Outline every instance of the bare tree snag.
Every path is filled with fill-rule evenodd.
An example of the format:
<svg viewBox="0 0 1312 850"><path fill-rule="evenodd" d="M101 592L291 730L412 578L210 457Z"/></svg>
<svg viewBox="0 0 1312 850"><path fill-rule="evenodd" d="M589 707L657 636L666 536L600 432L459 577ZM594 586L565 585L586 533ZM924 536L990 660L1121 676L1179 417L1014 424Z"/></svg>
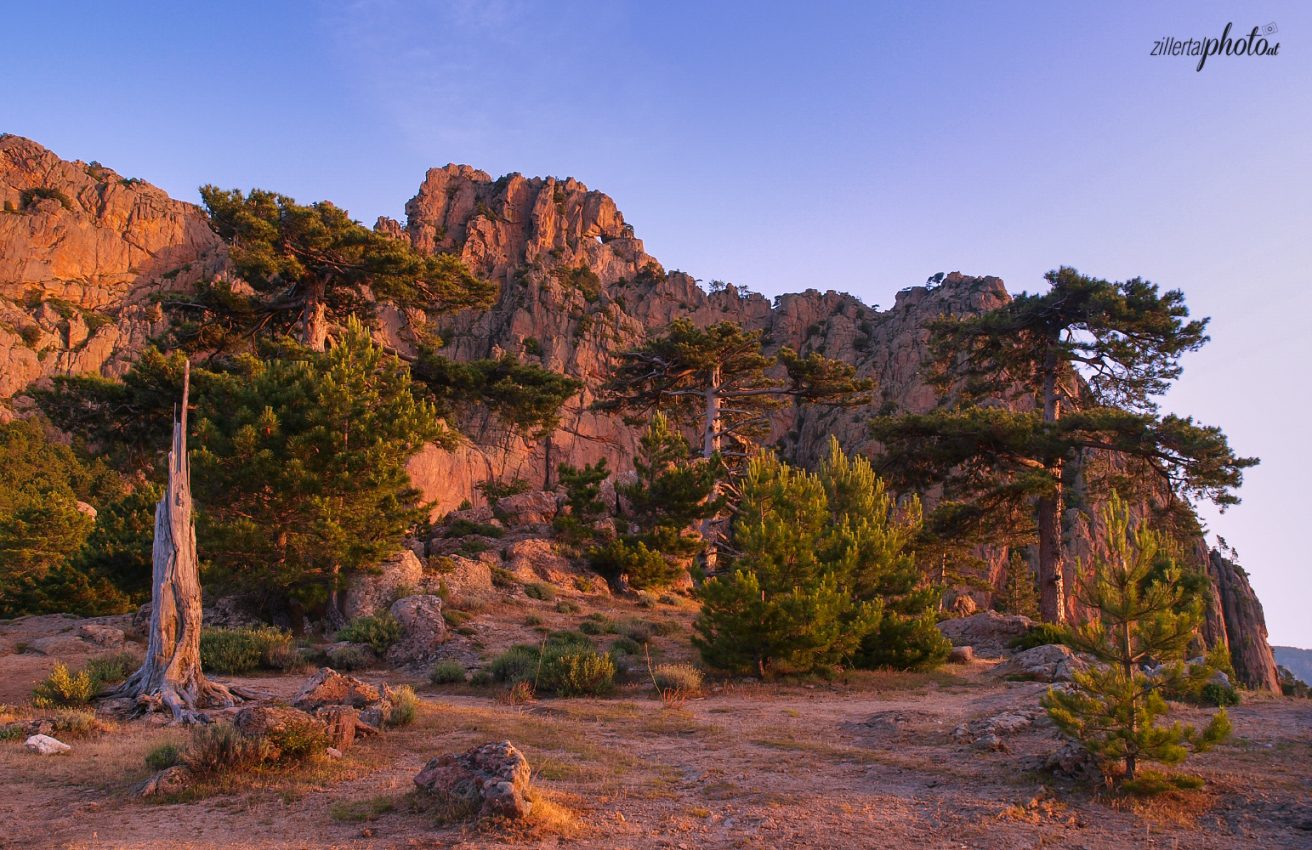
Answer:
<svg viewBox="0 0 1312 850"><path fill-rule="evenodd" d="M202 624L201 596L186 442L189 363L184 374L184 385L180 420L175 420L172 446L168 461L168 485L162 500L157 504L153 550L153 581L149 644L143 666L114 693L117 697L134 699L142 711L170 710L175 722L198 721L197 708L233 706L238 698L224 686L207 680L202 671L199 647Z"/></svg>

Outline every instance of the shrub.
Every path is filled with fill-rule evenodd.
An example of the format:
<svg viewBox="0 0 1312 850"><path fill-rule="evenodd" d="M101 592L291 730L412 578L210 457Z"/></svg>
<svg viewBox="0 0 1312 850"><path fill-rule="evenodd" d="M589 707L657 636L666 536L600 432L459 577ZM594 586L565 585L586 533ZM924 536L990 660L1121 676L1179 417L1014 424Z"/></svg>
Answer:
<svg viewBox="0 0 1312 850"><path fill-rule="evenodd" d="M1037 623L1029 631L1023 635L1018 636L1009 641L1008 646L1019 651L1023 651L1045 645L1068 645L1072 634L1067 627L1048 623Z"/></svg>
<svg viewBox="0 0 1312 850"><path fill-rule="evenodd" d="M497 682L512 684L521 681L531 681L536 677L540 656L537 648L524 645L516 645L494 657L488 666L488 671Z"/></svg>
<svg viewBox="0 0 1312 850"><path fill-rule="evenodd" d="M555 600L556 594L556 588L550 584L543 582L534 582L524 585L525 594L531 598L549 602Z"/></svg>
<svg viewBox="0 0 1312 850"><path fill-rule="evenodd" d="M72 204L68 196L61 191L52 187L34 187L27 190L22 191L20 195L20 202L21 208L28 208L36 199L50 199L57 200L65 210L72 210Z"/></svg>
<svg viewBox="0 0 1312 850"><path fill-rule="evenodd" d="M495 680L492 673L486 670L479 669L473 672L469 681L470 685L476 687L487 687L493 684Z"/></svg>
<svg viewBox="0 0 1312 850"><path fill-rule="evenodd" d="M96 694L96 684L86 670L80 671L76 675L71 674L67 666L61 662L55 664L50 674L35 686L32 693L32 704L39 708L78 706L88 704Z"/></svg>
<svg viewBox="0 0 1312 850"><path fill-rule="evenodd" d="M477 536L498 539L504 536L505 529L497 525L486 523L479 523L462 517L451 522L443 537L450 538Z"/></svg>
<svg viewBox="0 0 1312 850"><path fill-rule="evenodd" d="M639 644L647 644L653 636L654 629L651 624L640 620L632 619L620 623L618 629L620 634Z"/></svg>
<svg viewBox="0 0 1312 850"><path fill-rule="evenodd" d="M195 728L184 752L183 763L195 774L199 776L227 771L239 771L256 767L271 754L269 743L262 737L244 737L231 724L219 723Z"/></svg>
<svg viewBox="0 0 1312 850"><path fill-rule="evenodd" d="M390 612L383 612L376 615L357 618L336 634L337 640L366 644L381 656L388 648L400 640L403 635L403 627Z"/></svg>
<svg viewBox="0 0 1312 850"><path fill-rule="evenodd" d="M519 582L513 573L503 568L494 566L490 568L492 584L496 587L504 589L508 589L518 586Z"/></svg>
<svg viewBox="0 0 1312 850"><path fill-rule="evenodd" d="M398 727L410 724L417 718L419 709L419 701L412 687L408 685L403 685L391 692L391 699L392 707L387 717L387 721L390 725Z"/></svg>
<svg viewBox="0 0 1312 850"><path fill-rule="evenodd" d="M557 603L555 609L558 613L567 614L573 614L579 612L581 609L579 605L571 601L566 600L562 600Z"/></svg>
<svg viewBox="0 0 1312 850"><path fill-rule="evenodd" d="M276 761L303 761L322 753L333 741L322 725L312 720L299 720L287 722L269 731L265 739L267 747L264 758Z"/></svg>
<svg viewBox="0 0 1312 850"><path fill-rule="evenodd" d="M699 691L703 684L704 678L701 670L689 664L658 664L652 670L653 681L657 689L661 691L672 690L684 693L690 693Z"/></svg>
<svg viewBox="0 0 1312 850"><path fill-rule="evenodd" d="M462 625L471 618L471 615L463 611L450 608L444 608L442 612L443 618L447 624L454 628Z"/></svg>
<svg viewBox="0 0 1312 850"><path fill-rule="evenodd" d="M612 655L635 655L639 653L641 649L641 645L636 641L626 636L620 636L613 640L610 647L610 651Z"/></svg>
<svg viewBox="0 0 1312 850"><path fill-rule="evenodd" d="M55 712L51 721L55 732L65 735L83 735L106 728L97 719L94 711L87 709L64 708Z"/></svg>
<svg viewBox="0 0 1312 850"><path fill-rule="evenodd" d="M943 663L953 647L937 628L932 613L913 619L886 612L881 619L878 626L863 638L858 658L860 666L868 668L889 668L901 670L921 670L933 668Z"/></svg>
<svg viewBox="0 0 1312 850"><path fill-rule="evenodd" d="M530 491L530 484L522 478L517 477L505 482L492 480L488 480L481 482L475 486L484 496L490 507L495 508L500 499Z"/></svg>
<svg viewBox="0 0 1312 850"><path fill-rule="evenodd" d="M271 669L276 669L286 673L303 671L308 665L304 657L295 647L289 643L275 645L269 648L262 659L262 663Z"/></svg>
<svg viewBox="0 0 1312 850"><path fill-rule="evenodd" d="M127 650L115 653L95 657L89 660L85 668L86 672L97 686L112 684L116 684L125 680L139 665L135 655Z"/></svg>
<svg viewBox="0 0 1312 850"><path fill-rule="evenodd" d="M350 672L367 668L373 663L374 659L367 651L357 647L343 647L332 653L329 658L332 667L338 670Z"/></svg>
<svg viewBox="0 0 1312 850"><path fill-rule="evenodd" d="M466 672L463 666L456 661L448 660L437 663L429 673L429 682L435 685L462 684L466 681Z"/></svg>
<svg viewBox="0 0 1312 850"><path fill-rule="evenodd" d="M594 650L548 643L542 654L540 671L537 678L537 689L552 692L561 697L568 697L580 695L598 695L609 691L613 686L615 667L610 657L598 653Z"/></svg>
<svg viewBox="0 0 1312 850"><path fill-rule="evenodd" d="M524 620L524 624L530 627L539 627L543 626L545 621L538 615L531 612Z"/></svg>
<svg viewBox="0 0 1312 850"><path fill-rule="evenodd" d="M1210 682L1202 686L1199 695L1204 704L1222 708L1240 704L1240 696L1234 688L1217 682Z"/></svg>
<svg viewBox="0 0 1312 850"><path fill-rule="evenodd" d="M526 353L535 356L540 356L542 352L542 347L540 341L533 337L526 337L523 341L524 348Z"/></svg>
<svg viewBox="0 0 1312 850"><path fill-rule="evenodd" d="M615 634L619 633L619 628L614 622L604 615L600 614L592 614L581 623L579 627L580 631L587 635L592 635Z"/></svg>
<svg viewBox="0 0 1312 850"><path fill-rule="evenodd" d="M275 627L266 626L257 628L222 629L206 628L202 630L200 645L202 668L209 671L232 675L247 673L262 666L274 669L281 669L273 662L272 654L283 657L282 648L292 648L292 639L290 635Z"/></svg>
<svg viewBox="0 0 1312 850"><path fill-rule="evenodd" d="M184 757L184 749L174 742L168 742L154 747L145 755L145 762L147 766L156 771L161 771L182 764Z"/></svg>

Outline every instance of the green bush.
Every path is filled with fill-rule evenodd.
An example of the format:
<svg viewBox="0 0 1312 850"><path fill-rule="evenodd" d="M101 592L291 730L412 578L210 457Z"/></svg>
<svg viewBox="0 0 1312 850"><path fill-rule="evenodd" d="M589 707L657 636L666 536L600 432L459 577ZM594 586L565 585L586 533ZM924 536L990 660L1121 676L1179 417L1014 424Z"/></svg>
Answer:
<svg viewBox="0 0 1312 850"><path fill-rule="evenodd" d="M86 672L97 686L115 684L122 682L141 665L133 653L128 651L121 651L116 653L95 657L89 660L85 668Z"/></svg>
<svg viewBox="0 0 1312 850"><path fill-rule="evenodd" d="M632 640L639 644L648 644L653 636L654 630L651 624L641 620L631 619L620 623L618 627L619 634Z"/></svg>
<svg viewBox="0 0 1312 850"><path fill-rule="evenodd" d="M332 653L329 657L329 662L334 669L347 672L364 669L370 666L375 660L367 650L356 647L343 647Z"/></svg>
<svg viewBox="0 0 1312 850"><path fill-rule="evenodd" d="M641 645L636 641L626 636L620 636L613 640L610 647L610 651L612 655L636 655L640 653L641 649Z"/></svg>
<svg viewBox="0 0 1312 850"><path fill-rule="evenodd" d="M1209 705L1222 708L1240 704L1240 695L1234 688L1217 682L1210 682L1202 686L1199 695L1202 701Z"/></svg>
<svg viewBox="0 0 1312 850"><path fill-rule="evenodd" d="M936 627L934 615L928 614L913 619L885 613L876 628L862 639L858 661L859 666L867 668L888 668L902 670L922 670L932 668L944 663L953 646Z"/></svg>
<svg viewBox="0 0 1312 850"><path fill-rule="evenodd" d="M269 669L281 669L280 665L274 663L275 657L280 660L285 658L284 650L292 648L292 637L282 630L270 625L256 628L222 629L206 628L202 630L200 641L201 662L203 670L232 675L240 675L262 667Z"/></svg>
<svg viewBox="0 0 1312 850"><path fill-rule="evenodd" d="M590 638L580 632L562 630L551 633L547 640L548 645L563 647L573 647L583 649L593 649L593 644Z"/></svg>
<svg viewBox="0 0 1312 850"><path fill-rule="evenodd" d="M269 742L261 737L244 737L231 724L219 723L196 727L184 751L183 762L194 774L201 776L223 772L248 770L257 766L272 754Z"/></svg>
<svg viewBox="0 0 1312 850"><path fill-rule="evenodd" d="M493 566L490 568L492 584L496 587L504 589L508 589L518 586L520 583L513 573L503 568Z"/></svg>
<svg viewBox="0 0 1312 850"><path fill-rule="evenodd" d="M532 681L537 675L540 653L536 647L524 645L516 645L494 657L488 666L488 671L497 682L513 685L521 681Z"/></svg>
<svg viewBox="0 0 1312 850"><path fill-rule="evenodd" d="M556 588L550 584L543 582L533 582L524 585L525 594L531 598L549 602L554 601L556 596Z"/></svg>
<svg viewBox="0 0 1312 850"><path fill-rule="evenodd" d="M419 701L412 687L407 684L393 690L391 694L392 707L387 717L387 722L394 727L409 725L417 718L419 709Z"/></svg>
<svg viewBox="0 0 1312 850"><path fill-rule="evenodd" d="M701 670L689 664L661 664L655 666L652 672L653 681L656 687L662 691L672 690L684 693L691 693L700 691L704 680L703 674Z"/></svg>
<svg viewBox="0 0 1312 850"><path fill-rule="evenodd" d="M505 529L497 525L486 523L480 523L463 518L452 521L442 536L446 538L455 538L471 536L478 536L496 539L503 537L505 533Z"/></svg>
<svg viewBox="0 0 1312 850"><path fill-rule="evenodd" d="M52 724L55 732L64 736L70 735L75 736L85 735L103 728L97 720L95 712L89 709L69 708L55 710Z"/></svg>
<svg viewBox="0 0 1312 850"><path fill-rule="evenodd" d="M1022 651L1046 645L1069 645L1071 633L1068 627L1047 623L1038 623L1031 627L1028 632L1013 639L1008 643L1008 647Z"/></svg>
<svg viewBox="0 0 1312 850"><path fill-rule="evenodd" d="M401 639L404 631L400 622L388 612L383 612L376 615L357 618L337 633L336 640L369 645L380 657L391 646Z"/></svg>
<svg viewBox="0 0 1312 850"><path fill-rule="evenodd" d="M487 687L493 684L495 680L493 674L486 670L481 669L473 672L469 680L470 685L476 687Z"/></svg>
<svg viewBox="0 0 1312 850"><path fill-rule="evenodd" d="M558 613L567 614L571 614L578 613L581 609L579 605L569 600L562 600L556 603L555 609Z"/></svg>
<svg viewBox="0 0 1312 850"><path fill-rule="evenodd" d="M592 635L617 634L620 631L618 625L608 618L600 614L594 614L585 619L579 626L579 630L585 634Z"/></svg>
<svg viewBox="0 0 1312 850"><path fill-rule="evenodd" d="M561 697L569 697L581 695L598 695L609 691L613 686L615 671L614 663L609 656L600 654L593 650L569 646L553 645L549 643L542 653L541 666L536 685L538 690L551 692Z"/></svg>
<svg viewBox="0 0 1312 850"><path fill-rule="evenodd" d="M147 766L156 771L161 771L183 763L184 753L182 748L176 743L168 742L153 747L145 756L145 762Z"/></svg>
<svg viewBox="0 0 1312 850"><path fill-rule="evenodd" d="M471 618L471 615L465 612L451 608L443 608L442 615L447 624L454 628L462 625Z"/></svg>
<svg viewBox="0 0 1312 850"><path fill-rule="evenodd" d="M464 666L455 661L448 660L437 663L429 673L429 682L435 685L462 684L466 681L466 672Z"/></svg>
<svg viewBox="0 0 1312 850"><path fill-rule="evenodd" d="M89 703L96 693L97 688L96 684L86 670L79 671L75 676L63 662L55 664L50 674L43 680L37 683L32 692L32 703L35 707L42 708L79 706Z"/></svg>

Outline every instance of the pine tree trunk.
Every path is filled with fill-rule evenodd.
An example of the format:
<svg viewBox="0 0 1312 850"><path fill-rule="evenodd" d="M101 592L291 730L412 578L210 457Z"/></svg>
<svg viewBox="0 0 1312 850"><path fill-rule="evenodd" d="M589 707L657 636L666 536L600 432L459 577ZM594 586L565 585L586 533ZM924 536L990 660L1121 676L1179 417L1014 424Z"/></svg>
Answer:
<svg viewBox="0 0 1312 850"><path fill-rule="evenodd" d="M301 344L317 352L326 351L327 329L326 306L323 299L324 291L322 284L308 288L302 316L301 329Z"/></svg>
<svg viewBox="0 0 1312 850"><path fill-rule="evenodd" d="M181 420L174 423L173 444L169 457L168 487L157 506L153 550L152 608L148 648L143 666L116 691L114 696L132 698L143 711L169 709L175 721L195 721L197 708L231 706L237 701L226 687L208 681L201 670L199 646L202 623L201 598L194 526L191 518L192 500L185 438L189 382L189 363L184 381Z"/></svg>
<svg viewBox="0 0 1312 850"><path fill-rule="evenodd" d="M710 384L705 397L705 419L702 455L708 462L720 448L718 430L721 402L719 393L721 376L718 367L710 376ZM717 533L714 525L719 517L709 517L701 521L700 532L705 543L705 572L710 575L715 571L718 558ZM718 478L714 483L709 497L712 501L719 497L719 483Z"/></svg>
<svg viewBox="0 0 1312 850"><path fill-rule="evenodd" d="M1064 584L1064 554L1062 520L1062 466L1059 460L1047 470L1054 480L1054 495L1049 498L1041 498L1036 501L1039 545L1039 576L1041 588L1040 615L1044 622L1061 623L1066 621L1066 596ZM1045 423L1054 423L1059 420L1061 413L1060 400L1056 384L1057 366L1055 350L1050 348L1044 367L1043 399Z"/></svg>

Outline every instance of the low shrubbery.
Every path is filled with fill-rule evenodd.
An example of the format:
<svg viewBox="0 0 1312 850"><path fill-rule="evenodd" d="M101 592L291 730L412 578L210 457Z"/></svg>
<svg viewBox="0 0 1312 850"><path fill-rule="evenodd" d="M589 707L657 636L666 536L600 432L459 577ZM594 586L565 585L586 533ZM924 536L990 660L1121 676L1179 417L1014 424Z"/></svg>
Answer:
<svg viewBox="0 0 1312 850"><path fill-rule="evenodd" d="M383 655L387 649L401 639L404 631L400 622L388 612L383 612L376 615L357 618L337 633L336 640L368 645L377 655Z"/></svg>
<svg viewBox="0 0 1312 850"><path fill-rule="evenodd" d="M262 669L292 670L296 660L294 639L286 632L271 625L255 628L223 629L203 628L200 640L201 667L207 671L230 675L239 675Z"/></svg>
<svg viewBox="0 0 1312 850"><path fill-rule="evenodd" d="M689 664L661 664L655 666L651 672L654 685L661 692L670 690L682 693L694 693L700 691L704 680L703 674L701 670Z"/></svg>
<svg viewBox="0 0 1312 850"><path fill-rule="evenodd" d="M524 585L524 590L526 595L531 598L549 602L554 601L556 597L556 588L550 584L543 582L532 582Z"/></svg>
<svg viewBox="0 0 1312 850"><path fill-rule="evenodd" d="M459 662L449 660L440 662L433 667L429 674L429 681L435 685L456 684L466 682L466 670Z"/></svg>
<svg viewBox="0 0 1312 850"><path fill-rule="evenodd" d="M520 683L529 683L535 690L563 697L602 694L613 688L615 665L610 657L596 651L588 636L574 632L562 631L551 634L541 647L517 645L496 656L488 666L488 672L495 681L512 687Z"/></svg>
<svg viewBox="0 0 1312 850"><path fill-rule="evenodd" d="M89 703L98 690L97 684L85 669L73 675L65 664L61 662L55 664L50 674L43 680L37 683L32 692L32 704L39 708L79 706Z"/></svg>
<svg viewBox="0 0 1312 850"><path fill-rule="evenodd" d="M410 724L418 717L419 701L412 687L407 684L394 689L391 693L391 701L392 707L387 716L387 722L392 726L400 727Z"/></svg>
<svg viewBox="0 0 1312 850"><path fill-rule="evenodd" d="M1068 627L1047 623L1037 623L1024 634L1013 638L1008 644L1009 648L1023 651L1046 645L1069 645L1072 633Z"/></svg>

